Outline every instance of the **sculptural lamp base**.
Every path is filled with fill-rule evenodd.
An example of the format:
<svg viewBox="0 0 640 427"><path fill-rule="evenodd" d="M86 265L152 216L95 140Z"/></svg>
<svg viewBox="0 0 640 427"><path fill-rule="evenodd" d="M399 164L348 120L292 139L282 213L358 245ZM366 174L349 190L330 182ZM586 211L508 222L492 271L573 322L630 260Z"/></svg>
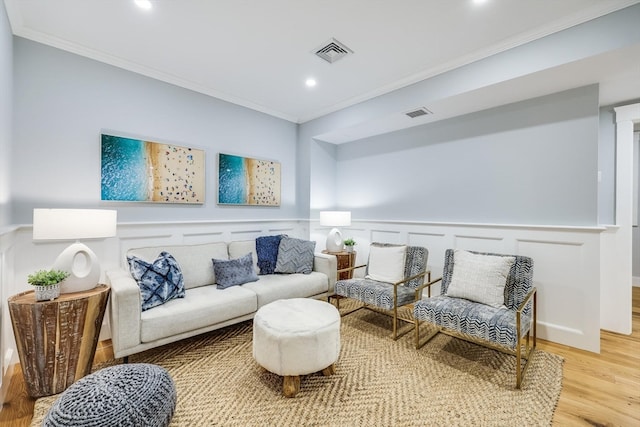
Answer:
<svg viewBox="0 0 640 427"><path fill-rule="evenodd" d="M57 258L54 262L53 269L70 272L70 276L62 282L60 292L65 293L79 292L88 290L97 286L100 278L100 266L96 254L84 244L77 242L67 247Z"/></svg>
<svg viewBox="0 0 640 427"><path fill-rule="evenodd" d="M333 228L329 233L327 237L326 244L326 250L329 252L342 252L344 247L343 243L342 234L337 228Z"/></svg>

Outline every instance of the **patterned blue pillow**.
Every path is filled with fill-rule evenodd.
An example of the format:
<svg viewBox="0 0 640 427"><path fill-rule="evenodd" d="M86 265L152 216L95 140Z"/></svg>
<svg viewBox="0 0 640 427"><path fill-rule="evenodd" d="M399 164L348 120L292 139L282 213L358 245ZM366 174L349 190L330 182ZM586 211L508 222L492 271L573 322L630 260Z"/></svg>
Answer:
<svg viewBox="0 0 640 427"><path fill-rule="evenodd" d="M313 271L314 253L316 242L293 238L285 237L280 242L275 273L298 273L309 274Z"/></svg>
<svg viewBox="0 0 640 427"><path fill-rule="evenodd" d="M173 256L167 252L163 251L153 263L149 263L135 256L127 256L131 274L138 283L140 289L142 301L142 310L144 311L163 304L168 301L175 298L184 298L185 292L183 276L179 265Z"/></svg>
<svg viewBox="0 0 640 427"><path fill-rule="evenodd" d="M277 261L279 245L283 235L278 235L276 236L263 236L256 238L256 251L258 260L257 264L260 270L261 275L274 274Z"/></svg>
<svg viewBox="0 0 640 427"><path fill-rule="evenodd" d="M225 289L229 287L239 285L250 282L257 281L258 278L253 268L253 258L251 253L247 253L247 254L239 258L228 260L212 259L215 277L218 289Z"/></svg>

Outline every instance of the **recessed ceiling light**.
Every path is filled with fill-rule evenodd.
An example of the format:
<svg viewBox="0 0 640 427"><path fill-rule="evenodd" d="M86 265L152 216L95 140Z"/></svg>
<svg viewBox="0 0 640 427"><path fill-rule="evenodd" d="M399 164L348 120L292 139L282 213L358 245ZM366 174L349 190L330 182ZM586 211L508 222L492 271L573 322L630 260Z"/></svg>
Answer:
<svg viewBox="0 0 640 427"><path fill-rule="evenodd" d="M473 3L477 4L481 4L486 3L487 0L473 0Z"/></svg>
<svg viewBox="0 0 640 427"><path fill-rule="evenodd" d="M305 81L305 85L310 88L315 87L317 83L317 81L313 78L309 78Z"/></svg>
<svg viewBox="0 0 640 427"><path fill-rule="evenodd" d="M152 8L152 4L150 0L134 0L135 4L140 8L146 10L148 10Z"/></svg>

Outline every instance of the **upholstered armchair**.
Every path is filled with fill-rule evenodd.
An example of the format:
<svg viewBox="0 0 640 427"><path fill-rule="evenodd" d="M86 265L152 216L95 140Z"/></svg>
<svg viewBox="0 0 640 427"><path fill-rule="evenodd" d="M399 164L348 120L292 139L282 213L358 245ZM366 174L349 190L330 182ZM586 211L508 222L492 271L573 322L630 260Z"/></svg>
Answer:
<svg viewBox="0 0 640 427"><path fill-rule="evenodd" d="M425 342L441 331L448 334L516 356L516 388L521 388L523 377L532 359L536 344L536 288L532 286L533 260L528 257L481 253L450 249L446 251L443 277L423 285L427 288L441 281L441 295L427 298L415 303L414 308L416 349L425 344L420 342L420 324L423 320L436 326ZM523 357L527 362L522 366Z"/></svg>
<svg viewBox="0 0 640 427"><path fill-rule="evenodd" d="M392 336L395 341L398 336L398 308L412 303L421 298L422 286L430 277L427 268L428 250L424 247L377 243L372 243L370 247L369 256L367 264L341 270L340 272L362 268L366 268L364 278L354 278L343 280L338 280L335 285L335 293L339 298L344 297L353 299L363 303L357 309L368 308L378 311L393 317L393 329ZM399 319L412 322L412 320ZM351 310L348 314L356 310Z"/></svg>

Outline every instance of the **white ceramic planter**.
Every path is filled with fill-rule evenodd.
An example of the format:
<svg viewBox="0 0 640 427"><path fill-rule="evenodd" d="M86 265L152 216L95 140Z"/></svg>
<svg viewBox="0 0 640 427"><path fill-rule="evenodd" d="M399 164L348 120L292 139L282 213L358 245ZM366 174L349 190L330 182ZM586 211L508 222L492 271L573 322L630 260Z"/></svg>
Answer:
<svg viewBox="0 0 640 427"><path fill-rule="evenodd" d="M59 297L60 293L60 283L54 285L42 286L34 286L35 292L35 297L36 301L42 301L53 300L58 297Z"/></svg>

